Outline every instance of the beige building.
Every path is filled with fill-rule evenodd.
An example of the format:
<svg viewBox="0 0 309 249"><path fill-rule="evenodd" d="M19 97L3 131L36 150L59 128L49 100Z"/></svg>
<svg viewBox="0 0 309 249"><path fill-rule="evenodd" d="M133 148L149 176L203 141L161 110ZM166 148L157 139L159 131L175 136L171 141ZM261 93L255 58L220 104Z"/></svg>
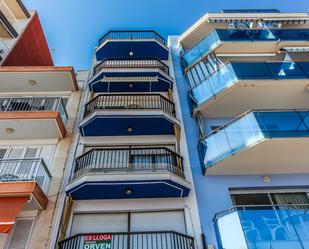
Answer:
<svg viewBox="0 0 309 249"><path fill-rule="evenodd" d="M0 249L35 249L50 248L54 230L54 224L53 220L57 211L58 196L61 189L66 164L71 145L75 123L81 97L81 91L84 81L83 74L76 76L73 67L58 67L54 66L37 14L27 10L19 0L0 0L0 65L0 127Z"/></svg>

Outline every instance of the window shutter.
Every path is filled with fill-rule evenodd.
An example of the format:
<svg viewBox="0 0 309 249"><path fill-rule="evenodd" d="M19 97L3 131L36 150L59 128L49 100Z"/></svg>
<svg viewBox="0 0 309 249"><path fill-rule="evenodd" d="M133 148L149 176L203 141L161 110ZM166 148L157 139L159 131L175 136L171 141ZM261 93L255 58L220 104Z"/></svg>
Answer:
<svg viewBox="0 0 309 249"><path fill-rule="evenodd" d="M38 149L37 147L28 147L27 149L26 147L26 151L24 157L25 158L35 158L37 153Z"/></svg>
<svg viewBox="0 0 309 249"><path fill-rule="evenodd" d="M17 219L15 225L10 239L8 245L7 249L24 249L26 248L29 237L30 234L33 221L33 219Z"/></svg>
<svg viewBox="0 0 309 249"><path fill-rule="evenodd" d="M174 231L186 234L185 220L183 211L169 211L167 212L155 212L135 213L131 213L131 232L156 231Z"/></svg>
<svg viewBox="0 0 309 249"><path fill-rule="evenodd" d="M118 232L127 232L128 226L128 214L122 213L120 214L75 214L73 218L73 223L72 227L71 236L79 233L95 233Z"/></svg>
<svg viewBox="0 0 309 249"><path fill-rule="evenodd" d="M53 155L54 147L55 146L43 146L40 152L40 155L37 157L43 158L44 161L48 167L49 169L51 166L51 159Z"/></svg>
<svg viewBox="0 0 309 249"><path fill-rule="evenodd" d="M10 152L9 153L8 158L11 159L20 159L22 156L24 149L23 147L15 147L17 148L12 148Z"/></svg>

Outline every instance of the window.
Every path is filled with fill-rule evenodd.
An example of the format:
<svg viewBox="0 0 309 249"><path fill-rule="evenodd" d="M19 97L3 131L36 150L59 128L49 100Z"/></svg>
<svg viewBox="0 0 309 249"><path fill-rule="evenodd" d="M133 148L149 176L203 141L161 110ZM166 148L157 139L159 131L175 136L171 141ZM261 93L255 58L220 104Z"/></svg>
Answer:
<svg viewBox="0 0 309 249"><path fill-rule="evenodd" d="M6 249L26 249L27 247L27 245L30 235L34 219L30 218L32 219L17 219L14 227L11 233L7 244Z"/></svg>
<svg viewBox="0 0 309 249"><path fill-rule="evenodd" d="M309 204L309 200L308 193L304 192L298 192L292 193L294 192L290 193L255 193L233 194L231 195L233 203L233 205L239 206L256 205L300 205L305 204L305 205Z"/></svg>
<svg viewBox="0 0 309 249"><path fill-rule="evenodd" d="M128 214L124 213L120 213L116 214L75 214L73 218L73 223L71 233L73 235L80 233L94 233L115 232L126 232L128 228Z"/></svg>
<svg viewBox="0 0 309 249"><path fill-rule="evenodd" d="M44 162L49 166L52 156L54 148L54 146L10 146L8 147L3 148L5 147L0 148L0 159L15 159L34 158L43 158Z"/></svg>
<svg viewBox="0 0 309 249"><path fill-rule="evenodd" d="M73 219L71 231L71 236L79 233L102 233L129 232L127 231L135 232L158 231L174 231L186 234L185 220L183 211L165 211L161 212L143 212L125 213L85 214L84 213L78 214L74 214Z"/></svg>
<svg viewBox="0 0 309 249"><path fill-rule="evenodd" d="M232 195L233 204L236 205L270 205L272 204L269 198L268 194L239 194L235 195Z"/></svg>

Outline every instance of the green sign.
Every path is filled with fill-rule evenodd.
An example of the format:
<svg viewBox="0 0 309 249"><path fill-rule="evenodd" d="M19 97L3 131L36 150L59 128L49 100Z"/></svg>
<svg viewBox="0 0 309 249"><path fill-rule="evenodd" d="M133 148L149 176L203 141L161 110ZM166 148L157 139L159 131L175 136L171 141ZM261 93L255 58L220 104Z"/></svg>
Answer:
<svg viewBox="0 0 309 249"><path fill-rule="evenodd" d="M93 234L93 235L89 235L85 236L84 244L83 249L111 249L112 234Z"/></svg>

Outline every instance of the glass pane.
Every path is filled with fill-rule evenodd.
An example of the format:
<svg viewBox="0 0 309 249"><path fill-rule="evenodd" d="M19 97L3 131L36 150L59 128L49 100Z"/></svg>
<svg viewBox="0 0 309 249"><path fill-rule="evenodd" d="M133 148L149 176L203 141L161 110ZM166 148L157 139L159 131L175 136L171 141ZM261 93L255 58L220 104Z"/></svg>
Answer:
<svg viewBox="0 0 309 249"><path fill-rule="evenodd" d="M250 145L259 141L264 138L263 133L262 133L258 123L253 114L254 113L250 113L230 124L225 130L232 150L232 153L236 152Z"/></svg>
<svg viewBox="0 0 309 249"><path fill-rule="evenodd" d="M231 154L231 150L228 139L226 135L225 130L221 130L216 133L208 137L206 140L207 147L205 156L204 161L205 167L210 166L223 159L229 155Z"/></svg>
<svg viewBox="0 0 309 249"><path fill-rule="evenodd" d="M292 111L290 112L256 112L255 115L264 133L271 138L276 137L295 137L308 136L309 132L307 124L307 120L308 112L302 112Z"/></svg>
<svg viewBox="0 0 309 249"><path fill-rule="evenodd" d="M283 62L281 63L267 63L267 65L273 73L275 78L277 79L284 78L304 78L305 76L302 70L298 67L297 63L291 62Z"/></svg>
<svg viewBox="0 0 309 249"><path fill-rule="evenodd" d="M219 239L221 244L221 248L228 249L247 249L246 241L244 235L242 228L242 225L240 221L239 216L237 211L233 211L233 212L226 214L218 219L216 222L216 230L218 231Z"/></svg>
<svg viewBox="0 0 309 249"><path fill-rule="evenodd" d="M288 210L288 211L290 218L290 219L294 226L297 233L302 244L304 249L308 249L309 247L309 214L308 209L304 209L306 210Z"/></svg>
<svg viewBox="0 0 309 249"><path fill-rule="evenodd" d="M275 210L270 208L269 210L265 209L261 210L240 210L239 214L243 228L244 233L248 244L248 249L264 249L268 248L277 249L303 249L299 239L293 223L289 216L289 211L285 210Z"/></svg>
<svg viewBox="0 0 309 249"><path fill-rule="evenodd" d="M267 65L267 63L262 63L244 62L239 62L235 63L232 63L236 74L239 79L270 79L274 78L272 71L271 71Z"/></svg>

